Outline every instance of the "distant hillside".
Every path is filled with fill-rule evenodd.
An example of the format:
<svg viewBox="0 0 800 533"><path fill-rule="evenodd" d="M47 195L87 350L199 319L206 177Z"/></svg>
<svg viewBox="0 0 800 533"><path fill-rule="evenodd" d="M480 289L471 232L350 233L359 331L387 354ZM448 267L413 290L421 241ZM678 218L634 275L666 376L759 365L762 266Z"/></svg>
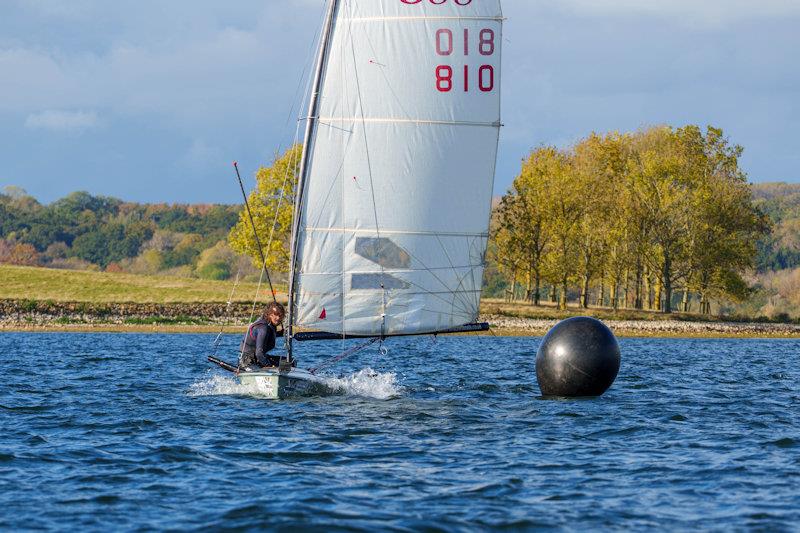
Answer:
<svg viewBox="0 0 800 533"><path fill-rule="evenodd" d="M773 182L752 184L753 195L756 200L770 200L779 197L793 198L795 202L800 202L800 183Z"/></svg>
<svg viewBox="0 0 800 533"><path fill-rule="evenodd" d="M165 273L184 277L192 276L210 279L228 279L237 271L252 274L249 260L236 254L227 247L227 235L239 218L240 206L224 205L191 205L139 204L108 197L94 196L84 192L76 192L45 206L19 188L7 188L0 196L0 263L35 266L144 274Z"/></svg>
<svg viewBox="0 0 800 533"><path fill-rule="evenodd" d="M776 271L800 267L800 184L776 183L755 184L752 188L755 202L761 211L768 215L774 225L772 233L760 242L757 263L758 272Z"/></svg>

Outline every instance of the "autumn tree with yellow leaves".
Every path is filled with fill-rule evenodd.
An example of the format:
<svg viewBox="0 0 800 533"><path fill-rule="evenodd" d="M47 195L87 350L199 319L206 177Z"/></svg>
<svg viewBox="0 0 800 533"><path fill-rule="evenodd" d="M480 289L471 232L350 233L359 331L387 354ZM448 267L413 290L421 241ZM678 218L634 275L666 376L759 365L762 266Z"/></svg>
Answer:
<svg viewBox="0 0 800 533"><path fill-rule="evenodd" d="M290 243L292 227L292 216L295 198L295 188L302 152L302 146L297 144L275 159L270 167L260 167L256 174L256 187L249 195L248 200L256 230L265 255L267 268L278 273L288 273L290 261ZM229 235L229 244L234 251L251 256L255 265L260 268L262 261L249 216L246 210L242 210L238 222L232 229Z"/></svg>
<svg viewBox="0 0 800 533"><path fill-rule="evenodd" d="M742 275L754 265L756 240L770 230L767 218L754 207L748 179L738 164L743 148L730 143L719 128L690 126L676 129L660 125L629 134L592 135L568 148L542 147L533 150L495 213L492 248L495 260L515 275L511 285L515 285L517 273L526 273L528 282L527 299L538 305L541 281L548 283L563 310L572 290L581 306L600 305L655 309L673 312L677 293L682 292L680 309L688 312L692 294L702 313L710 312L709 298L743 299L750 293Z"/></svg>

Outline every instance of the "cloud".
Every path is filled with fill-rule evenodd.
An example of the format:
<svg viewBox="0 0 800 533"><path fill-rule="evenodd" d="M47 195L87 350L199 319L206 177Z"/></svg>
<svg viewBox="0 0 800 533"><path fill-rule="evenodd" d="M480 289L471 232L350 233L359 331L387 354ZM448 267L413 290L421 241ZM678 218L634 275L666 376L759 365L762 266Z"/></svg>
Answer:
<svg viewBox="0 0 800 533"><path fill-rule="evenodd" d="M99 126L100 122L96 112L47 110L42 112L29 115L26 120L25 125L26 128L35 130L42 129L57 132L82 132Z"/></svg>
<svg viewBox="0 0 800 533"><path fill-rule="evenodd" d="M757 2L750 0L614 0L559 0L558 6L579 15L608 16L653 16L674 19L687 26L709 27L722 26L735 22L757 19L800 15L800 3L795 0L761 0Z"/></svg>
<svg viewBox="0 0 800 533"><path fill-rule="evenodd" d="M47 18L44 31L34 28L24 33L25 24L15 23L6 46L0 40L0 112L35 114L44 109L104 109L104 114L146 120L159 127L173 128L192 135L199 128L216 128L229 123L244 110L261 123L278 123L298 96L295 92L300 75L314 55L307 53L317 30L317 9L295 0L289 10L284 4L253 7L246 13L216 13L222 8L214 7L188 16L185 1L180 11L169 3L153 12L166 12L157 18L150 14L144 22L136 8L120 8L124 15L131 15L121 22L118 13L107 13L103 3L94 2L97 20L83 21L74 27L82 29L80 38L75 36L77 29L69 30ZM25 0L25 6L38 11L50 5L43 0ZM9 23L0 20L0 37ZM16 17L27 21L32 17L24 12Z"/></svg>

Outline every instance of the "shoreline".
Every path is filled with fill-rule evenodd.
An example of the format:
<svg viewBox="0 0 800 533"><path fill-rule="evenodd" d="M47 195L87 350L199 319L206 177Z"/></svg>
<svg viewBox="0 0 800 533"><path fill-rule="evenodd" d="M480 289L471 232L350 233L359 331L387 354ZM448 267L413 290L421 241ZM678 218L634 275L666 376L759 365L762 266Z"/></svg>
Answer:
<svg viewBox="0 0 800 533"><path fill-rule="evenodd" d="M716 322L691 322L670 320L658 321L610 320L604 322L619 338L739 338L800 339L800 325L764 323ZM184 324L174 323L130 324L115 322L49 323L45 322L31 323L20 322L10 323L4 320L0 325L0 333L124 333L155 334L217 334L221 331L226 334L239 334L248 326L244 322L224 325L211 323L207 324ZM541 337L560 320L526 319L498 316L486 316L481 319L490 323L492 329L487 332L460 334L467 335L509 337Z"/></svg>
<svg viewBox="0 0 800 533"><path fill-rule="evenodd" d="M216 334L221 331L234 334L244 331L253 308L252 303L237 302L225 303L214 302L192 303L106 303L62 302L0 299L0 332L148 333L177 333ZM751 338L800 338L800 324L769 322L746 322L715 320L688 320L684 317L640 318L619 317L602 320L618 337ZM506 314L501 310L489 306L478 320L490 323L491 331L464 335L519 337L523 336L540 337L566 316L519 317Z"/></svg>

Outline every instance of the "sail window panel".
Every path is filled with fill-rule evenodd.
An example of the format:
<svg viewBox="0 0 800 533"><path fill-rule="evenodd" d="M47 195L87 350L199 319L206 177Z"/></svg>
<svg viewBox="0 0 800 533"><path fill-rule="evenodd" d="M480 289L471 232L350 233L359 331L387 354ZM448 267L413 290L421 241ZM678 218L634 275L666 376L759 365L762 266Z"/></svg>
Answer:
<svg viewBox="0 0 800 533"><path fill-rule="evenodd" d="M389 119L454 122L492 125L500 121L500 80L501 68L500 53L501 23L496 21L425 21L349 22L345 20L337 23L325 79L325 96L320 103L319 117L322 123L346 122L351 119L368 120ZM453 34L452 53L443 57L437 50L437 34L442 29ZM493 53L487 56L479 54L480 36L485 31L485 35L493 35ZM437 71L440 67L451 69L450 84L438 85ZM467 45L468 55L464 55L464 41Z"/></svg>
<svg viewBox="0 0 800 533"><path fill-rule="evenodd" d="M358 255L367 259L384 268L410 268L411 264L411 257L409 253L390 239L385 237L356 237L355 250Z"/></svg>
<svg viewBox="0 0 800 533"><path fill-rule="evenodd" d="M401 233L385 230L380 233L380 238L391 242L410 257L406 267L390 268L379 264L356 252L358 243L366 237L375 238L375 233L343 232L344 243L343 266L345 272L386 272L458 270L483 267L484 261L484 252L488 237L484 235L449 235L423 234L416 232Z"/></svg>
<svg viewBox="0 0 800 533"><path fill-rule="evenodd" d="M410 284L402 280L397 277L387 273L357 273L350 275L350 286L351 290L369 290L378 291L405 290L410 288Z"/></svg>
<svg viewBox="0 0 800 533"><path fill-rule="evenodd" d="M350 16L359 18L398 17L474 17L499 18L503 16L499 0L473 0L462 6L458 4L453 0L436 0L436 4L428 0L422 0L415 4L413 0L406 2L399 0L374 0L362 1L344 0L340 13L343 18ZM464 4L464 0L460 0Z"/></svg>

